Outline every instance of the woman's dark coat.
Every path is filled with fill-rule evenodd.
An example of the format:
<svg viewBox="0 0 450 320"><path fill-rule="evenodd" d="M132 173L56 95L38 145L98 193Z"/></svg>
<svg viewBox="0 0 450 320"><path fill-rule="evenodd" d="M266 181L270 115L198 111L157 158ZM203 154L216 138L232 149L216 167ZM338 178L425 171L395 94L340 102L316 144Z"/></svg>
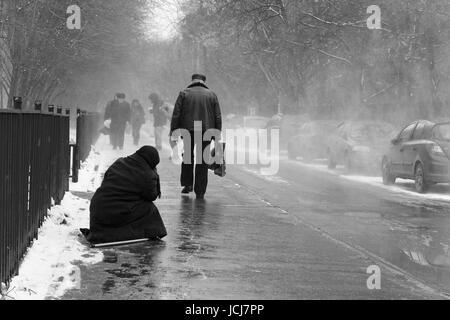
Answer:
<svg viewBox="0 0 450 320"><path fill-rule="evenodd" d="M157 208L153 203L160 195L159 177L156 171L156 166L159 162L159 155L153 147L144 147L132 156L119 159L106 171L102 185L96 192L91 201L90 210L90 233L87 240L94 243L100 243L132 240L146 238L161 238L167 235L166 229Z"/></svg>
<svg viewBox="0 0 450 320"><path fill-rule="evenodd" d="M132 104L131 109L131 125L134 127L142 126L145 122L145 112L141 104L137 103L138 104Z"/></svg>

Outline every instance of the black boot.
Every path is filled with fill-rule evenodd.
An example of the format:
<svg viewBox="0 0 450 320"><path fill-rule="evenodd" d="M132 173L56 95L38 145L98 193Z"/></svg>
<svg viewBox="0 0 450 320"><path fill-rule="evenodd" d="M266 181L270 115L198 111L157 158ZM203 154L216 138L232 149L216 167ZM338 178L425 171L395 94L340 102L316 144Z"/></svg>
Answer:
<svg viewBox="0 0 450 320"><path fill-rule="evenodd" d="M182 191L182 194L188 194L192 192L193 192L193 187L191 186L185 186Z"/></svg>

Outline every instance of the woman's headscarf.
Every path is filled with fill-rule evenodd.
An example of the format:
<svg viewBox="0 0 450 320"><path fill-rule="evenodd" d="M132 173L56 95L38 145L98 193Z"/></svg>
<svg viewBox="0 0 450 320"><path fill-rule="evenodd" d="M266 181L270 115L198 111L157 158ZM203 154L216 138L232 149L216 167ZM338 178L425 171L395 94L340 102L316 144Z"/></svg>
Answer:
<svg viewBox="0 0 450 320"><path fill-rule="evenodd" d="M160 163L160 159L158 150L155 148L151 146L144 146L136 152L136 154L145 159L145 160L154 171L158 178L157 185L157 187L158 197L161 198L161 189L159 176L156 171L156 166Z"/></svg>
<svg viewBox="0 0 450 320"><path fill-rule="evenodd" d="M158 150L155 148L151 146L144 146L136 152L138 155L145 159L145 161L149 164L152 169L155 169L158 164L160 163L160 159Z"/></svg>

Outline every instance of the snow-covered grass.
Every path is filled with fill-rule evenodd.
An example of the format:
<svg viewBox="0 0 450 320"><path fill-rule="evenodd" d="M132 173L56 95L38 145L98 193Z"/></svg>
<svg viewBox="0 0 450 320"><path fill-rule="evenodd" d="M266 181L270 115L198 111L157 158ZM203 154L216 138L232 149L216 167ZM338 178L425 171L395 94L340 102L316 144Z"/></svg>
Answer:
<svg viewBox="0 0 450 320"><path fill-rule="evenodd" d="M81 283L79 264L87 265L97 263L104 258L101 250L89 248L86 244L80 241L81 238L79 228L89 228L89 209L90 201L82 196L94 193L102 181L104 172L117 158L129 155L135 152L139 148L132 144L132 138L127 134L124 151L113 150L109 143L109 137L102 135L93 148L88 158L81 166L78 183L70 183L70 191L66 193L61 205L52 207L45 222L39 230L39 236L28 251L21 264L18 275L12 279L9 288L2 286L1 293L8 294L2 298L8 299L27 300L58 299L68 290L77 288ZM142 135L142 141L148 143L152 140L151 133L143 130ZM75 134L72 129L71 136Z"/></svg>
<svg viewBox="0 0 450 320"><path fill-rule="evenodd" d="M49 213L48 217L39 231L39 236L27 253L20 267L19 275L14 278L11 283L8 296L13 299L41 300L47 298L59 298L66 290L80 286L80 273L76 263L80 262L86 264L95 263L102 260L102 252L90 249L78 241L79 228L89 226L89 201L75 196L68 192L59 206L53 207Z"/></svg>
<svg viewBox="0 0 450 320"><path fill-rule="evenodd" d="M79 228L89 228L89 200L75 195L82 193L93 193L101 183L102 177L105 167L120 155L109 150L106 137L101 137L99 141L82 167L79 173L79 183L70 183L70 191L66 193L61 205L52 207L45 222L39 230L39 236L28 251L21 264L18 275L12 279L6 299L29 300L55 299L60 297L69 289L77 288L81 283L79 264L91 264L100 262L104 257L100 250L90 248L81 242ZM103 152L100 152L95 148L99 148Z"/></svg>
<svg viewBox="0 0 450 320"><path fill-rule="evenodd" d="M51 299L58 299L68 290L77 288L81 283L79 264L87 265L97 263L104 258L101 250L90 248L81 240L79 228L89 228L89 207L90 203L86 196L95 192L102 182L104 172L117 158L130 155L139 148L132 144L132 139L130 135L126 136L125 148L121 151L113 150L109 143L109 137L102 135L93 148L87 160L82 165L79 174L79 183L70 183L70 191L66 193L61 205L53 206L39 231L39 237L28 250L20 266L18 275L12 279L9 287L2 285L0 293L0 299L34 300ZM151 143L153 139L151 130L142 130L142 142ZM75 138L75 132L71 129L71 140ZM171 149L165 142L165 149Z"/></svg>

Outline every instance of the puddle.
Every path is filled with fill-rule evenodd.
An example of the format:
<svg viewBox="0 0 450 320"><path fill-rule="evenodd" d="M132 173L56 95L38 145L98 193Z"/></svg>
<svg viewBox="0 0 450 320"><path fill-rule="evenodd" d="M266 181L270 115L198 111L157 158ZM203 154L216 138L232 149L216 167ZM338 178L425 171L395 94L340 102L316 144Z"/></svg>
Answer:
<svg viewBox="0 0 450 320"><path fill-rule="evenodd" d="M369 212L348 212L344 213L345 216L361 218L381 218L381 214L377 213Z"/></svg>
<svg viewBox="0 0 450 320"><path fill-rule="evenodd" d="M112 292L111 291L115 286L115 281L111 278L109 278L103 283L102 288L102 292L103 294L108 293Z"/></svg>

